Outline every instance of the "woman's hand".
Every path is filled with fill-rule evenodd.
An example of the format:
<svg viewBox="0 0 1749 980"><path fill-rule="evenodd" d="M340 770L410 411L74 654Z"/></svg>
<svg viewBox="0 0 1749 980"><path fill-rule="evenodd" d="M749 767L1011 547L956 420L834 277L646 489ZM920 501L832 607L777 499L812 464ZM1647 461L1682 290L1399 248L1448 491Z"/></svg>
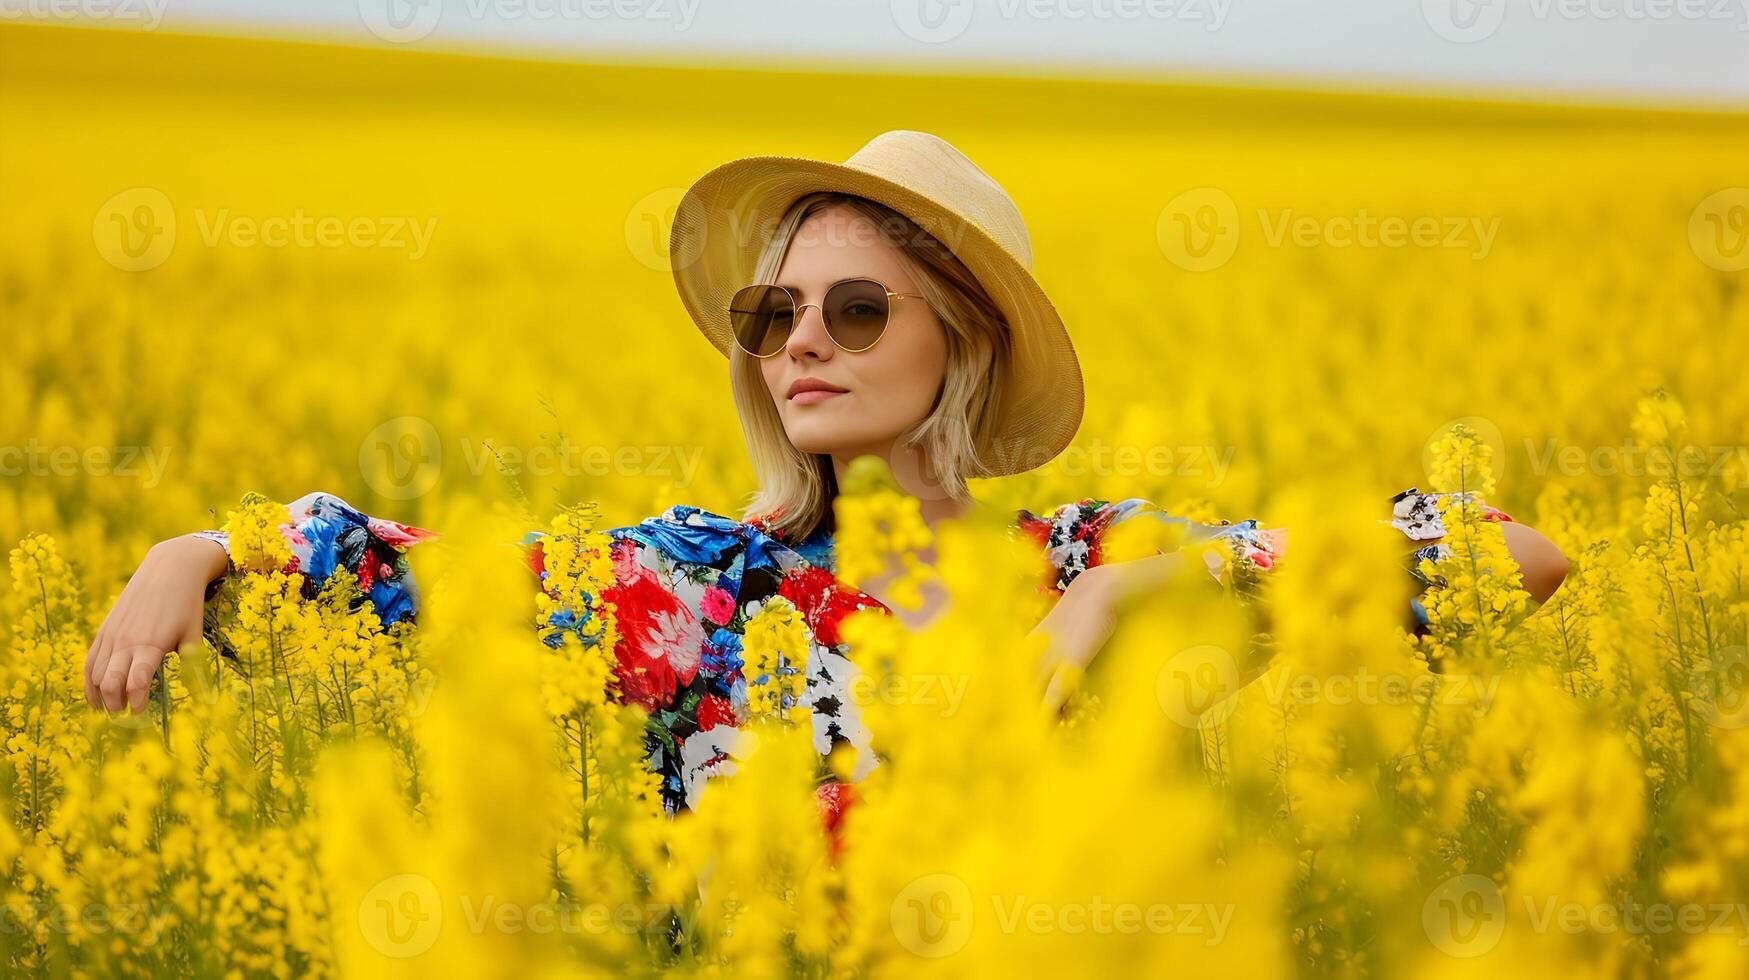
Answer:
<svg viewBox="0 0 1749 980"><path fill-rule="evenodd" d="M1528 525L1516 522L1503 522L1501 527L1510 555L1519 566L1523 586L1539 605L1548 601L1563 582L1569 570L1569 562L1565 555L1555 543Z"/></svg>
<svg viewBox="0 0 1749 980"><path fill-rule="evenodd" d="M169 650L200 642L206 585L226 572L229 560L219 543L190 535L164 540L151 548L103 622L89 650L84 672L85 696L93 706L117 712L129 704L135 712L144 712L153 675Z"/></svg>
<svg viewBox="0 0 1749 980"><path fill-rule="evenodd" d="M1187 561L1184 555L1176 552L1091 567L1078 574L1033 632L1050 638L1047 650L1039 665L1039 678L1046 684L1045 703L1052 711L1062 708L1080 675L1095 658L1115 629L1117 611L1130 596L1162 585Z"/></svg>

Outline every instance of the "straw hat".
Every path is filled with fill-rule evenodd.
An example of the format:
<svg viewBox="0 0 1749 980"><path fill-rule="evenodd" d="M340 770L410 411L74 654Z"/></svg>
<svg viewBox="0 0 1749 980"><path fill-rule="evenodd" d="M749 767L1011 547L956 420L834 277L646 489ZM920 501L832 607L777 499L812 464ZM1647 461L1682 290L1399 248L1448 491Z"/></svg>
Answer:
<svg viewBox="0 0 1749 980"><path fill-rule="evenodd" d="M683 194L670 235L670 262L682 301L702 333L726 356L735 344L727 307L736 290L753 283L757 259L785 211L798 198L814 191L836 191L868 198L895 209L943 243L967 266L1003 313L1011 332L1010 391L998 409L994 435L978 448L981 460L998 476L1021 472L1052 460L1073 439L1083 412L1083 383L1076 355L1062 320L1031 273L1031 241L1016 204L994 180L950 144L932 134L898 129L875 137L843 163L784 156L753 156L727 162L702 176Z"/></svg>

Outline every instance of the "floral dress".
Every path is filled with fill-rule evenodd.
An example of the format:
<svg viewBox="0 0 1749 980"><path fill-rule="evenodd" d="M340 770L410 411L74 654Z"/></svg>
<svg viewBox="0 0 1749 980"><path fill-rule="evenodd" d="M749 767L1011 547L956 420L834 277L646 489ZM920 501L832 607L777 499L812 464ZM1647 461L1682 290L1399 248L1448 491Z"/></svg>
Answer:
<svg viewBox="0 0 1749 980"><path fill-rule="evenodd" d="M861 608L888 609L873 597L836 580L832 536L824 530L793 544L778 540L760 523L739 521L689 505L674 505L655 518L608 530L615 583L600 597L613 603L620 637L614 653L620 696L648 711L645 745L669 813L691 807L708 779L731 773L748 708L749 687L773 682L770 676L749 677L742 646L745 627L775 595L789 599L804 619L810 648L800 700L811 710L814 746L822 758L842 744L856 749L853 782L877 765L854 698L850 697L859 670L838 629L844 617ZM294 556L286 571L303 571L310 596L339 568L355 576L384 624L417 618L419 595L404 552L435 534L428 531L363 514L332 493L314 492L288 504L290 522L280 527ZM1060 595L1084 570L1102 563L1105 535L1124 520L1149 519L1184 525L1186 543L1226 542L1236 560L1261 573L1274 568L1278 551L1274 538L1254 520L1210 525L1174 516L1141 497L1117 501L1088 499L1066 503L1041 514L1019 510L1010 532L1025 535L1042 548L1041 588ZM1410 489L1393 497L1390 523L1414 542L1443 536L1438 506L1442 496ZM577 614L561 606L541 626L541 639L556 648L568 631L584 636ZM847 787L826 781L820 794L831 826ZM540 534L523 541L531 568L546 589ZM1408 569L1424 584L1418 559L1438 556L1447 545L1434 542L1408 556ZM226 531L204 531L200 534L230 548ZM1418 600L1410 601L1416 621L1424 626L1427 617ZM1485 508L1489 520L1512 520L1499 510Z"/></svg>

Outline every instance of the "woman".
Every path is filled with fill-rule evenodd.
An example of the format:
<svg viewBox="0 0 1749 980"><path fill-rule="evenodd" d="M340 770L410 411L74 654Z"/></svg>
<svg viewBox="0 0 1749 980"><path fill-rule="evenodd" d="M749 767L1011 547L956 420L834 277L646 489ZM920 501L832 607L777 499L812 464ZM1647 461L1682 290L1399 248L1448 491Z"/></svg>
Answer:
<svg viewBox="0 0 1749 980"><path fill-rule="evenodd" d="M1031 245L1019 211L998 184L950 145L931 134L896 130L875 138L843 164L787 157L753 157L727 163L701 178L683 197L671 236L671 258L681 298L700 329L729 359L734 398L760 486L741 521L682 505L635 525L610 530L621 643L615 650L621 695L650 710L649 748L670 811L690 806L706 778L729 772L750 689L783 678L747 677L741 655L742 630L769 598L782 594L803 611L812 638L805 680L783 688L813 708L816 749L855 745L859 776L875 763L849 691L857 669L835 626L852 609L877 605L918 627L940 614L946 596L930 592L915 611L892 601L893 573L850 588L834 577L832 502L852 460L870 454L885 460L930 525L980 506L966 492L967 477L1012 475L1051 460L1070 442L1082 417L1082 379L1064 324L1031 275ZM1042 516L1022 510L1013 526L1043 548L1047 586L1061 596L1037 628L1051 639L1040 677L1060 677L1088 664L1110 632L1113 608L1124 594L1164 580L1182 553L1105 564L1099 546L1111 526L1138 517L1183 523L1189 540L1223 539L1253 569L1268 570L1285 551L1285 533L1259 530L1255 521L1205 526L1173 517L1143 500L1069 502ZM229 570L225 532L200 532L154 545L100 629L86 662L86 697L106 710L143 709L150 681L167 650L199 639L204 590ZM356 575L385 623L417 615L417 596L402 553L430 533L363 515L337 497L316 492L293 502L285 532L312 589L338 568ZM1565 558L1546 538L1494 510L1534 599L1545 600L1565 575ZM1433 548L1442 534L1434 496L1408 491L1394 499L1393 525ZM575 610L559 609L549 619L544 638L556 645L567 630L582 634ZM539 539L530 538L530 563L545 579ZM1054 683L1045 696L1060 703L1065 691Z"/></svg>

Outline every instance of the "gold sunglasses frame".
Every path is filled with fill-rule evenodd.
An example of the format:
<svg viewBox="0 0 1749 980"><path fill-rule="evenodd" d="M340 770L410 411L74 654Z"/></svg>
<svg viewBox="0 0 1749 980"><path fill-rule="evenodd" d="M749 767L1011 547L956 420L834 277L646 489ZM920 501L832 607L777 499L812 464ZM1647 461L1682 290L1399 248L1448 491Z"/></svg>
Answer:
<svg viewBox="0 0 1749 980"><path fill-rule="evenodd" d="M855 282L870 282L878 286L885 292L888 302L887 319L878 336L869 344L859 349L845 347L832 334L828 325L826 331L829 339L835 347L849 353L859 353L867 351L884 338L891 324L892 304L899 299L921 299L927 301L927 297L920 294L895 292L879 280L864 276L840 280L829 285L826 292L846 283ZM799 322L803 310L811 306L821 311L823 321L825 316L822 304L797 304L794 292L780 285L756 283L742 289L760 286L781 290L788 296L794 311L794 322ZM782 352L787 343L769 354L761 355L750 350L741 342L738 332L731 329L737 347L750 356L760 359L772 357ZM733 316L737 313L749 314L757 311L735 310L732 300L727 310L730 315L733 329Z"/></svg>

